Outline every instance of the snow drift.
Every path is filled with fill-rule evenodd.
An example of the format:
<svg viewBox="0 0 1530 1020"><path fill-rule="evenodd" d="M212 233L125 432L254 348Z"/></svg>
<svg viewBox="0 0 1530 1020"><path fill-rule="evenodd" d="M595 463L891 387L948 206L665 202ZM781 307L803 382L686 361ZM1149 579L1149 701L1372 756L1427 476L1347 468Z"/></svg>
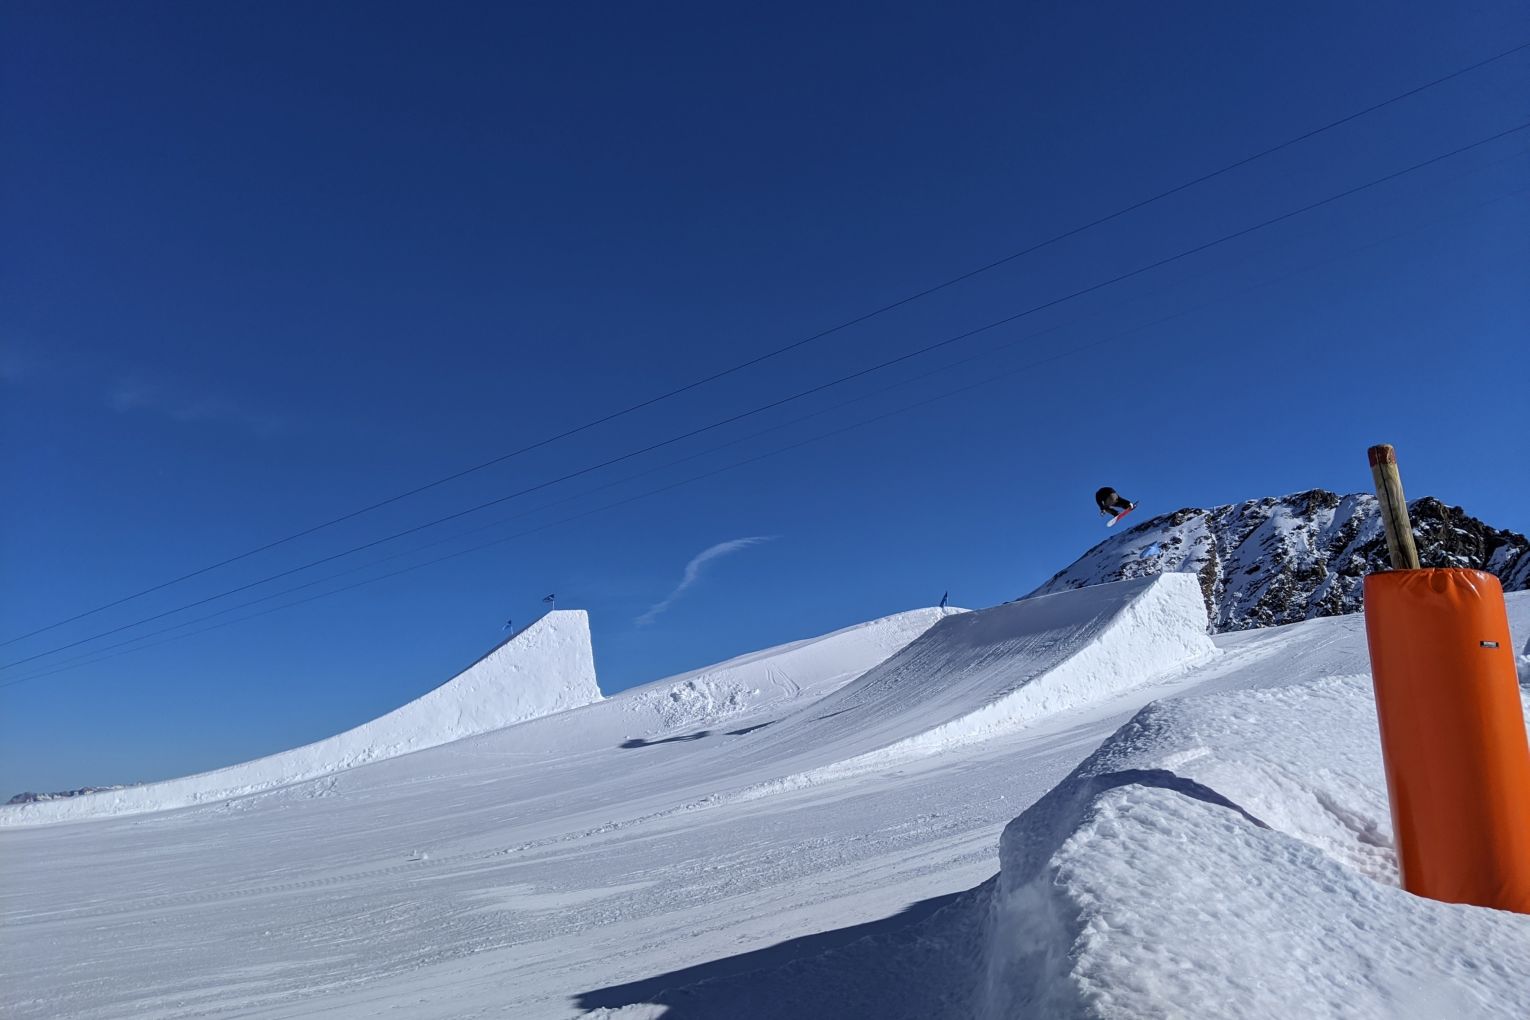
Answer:
<svg viewBox="0 0 1530 1020"><path fill-rule="evenodd" d="M1245 691L1156 703L1144 709L1063 782L1008 826L1001 842L1001 870L990 907L986 973L972 1016L1363 1016L1367 1017L1530 1016L1530 984L1520 966L1530 955L1530 917L1424 899L1403 892L1398 881L1370 679L1365 675L1331 677L1279 689Z"/></svg>
<svg viewBox="0 0 1530 1020"><path fill-rule="evenodd" d="M502 643L452 679L394 711L345 732L308 745L222 769L176 779L62 799L0 807L0 826L28 825L172 809L248 795L419 750L601 700L595 674L587 613L581 610L556 610Z"/></svg>

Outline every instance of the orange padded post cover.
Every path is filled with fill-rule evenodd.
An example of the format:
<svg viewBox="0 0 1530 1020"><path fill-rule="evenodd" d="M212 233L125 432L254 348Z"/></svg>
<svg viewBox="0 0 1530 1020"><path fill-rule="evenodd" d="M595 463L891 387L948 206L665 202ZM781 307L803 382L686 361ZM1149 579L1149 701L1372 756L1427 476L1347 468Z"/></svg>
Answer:
<svg viewBox="0 0 1530 1020"><path fill-rule="evenodd" d="M1365 579L1365 617L1387 780L1403 886L1412 893L1438 900L1530 913L1530 755L1502 589L1494 575L1471 569L1415 569L1372 574Z"/></svg>

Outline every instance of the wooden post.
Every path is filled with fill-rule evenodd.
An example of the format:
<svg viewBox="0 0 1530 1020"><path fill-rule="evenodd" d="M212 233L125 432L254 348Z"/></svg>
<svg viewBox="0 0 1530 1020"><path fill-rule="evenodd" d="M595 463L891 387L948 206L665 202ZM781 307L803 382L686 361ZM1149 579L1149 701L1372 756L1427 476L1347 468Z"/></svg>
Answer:
<svg viewBox="0 0 1530 1020"><path fill-rule="evenodd" d="M1369 447L1368 456L1385 531L1392 567L1397 570L1420 569L1420 564L1401 482L1394 448L1389 443Z"/></svg>

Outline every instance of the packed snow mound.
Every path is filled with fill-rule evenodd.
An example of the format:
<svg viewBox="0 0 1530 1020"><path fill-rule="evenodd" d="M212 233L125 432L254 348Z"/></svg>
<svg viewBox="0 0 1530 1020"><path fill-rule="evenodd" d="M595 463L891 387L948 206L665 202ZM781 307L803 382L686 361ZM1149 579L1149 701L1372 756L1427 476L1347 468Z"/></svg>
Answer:
<svg viewBox="0 0 1530 1020"><path fill-rule="evenodd" d="M908 611L822 635L760 650L700 669L629 688L591 704L528 721L506 730L483 734L440 752L507 754L547 759L563 759L618 747L628 749L751 734L858 677L918 637L942 618L966 610L929 608ZM727 755L716 767L727 768Z"/></svg>
<svg viewBox="0 0 1530 1020"><path fill-rule="evenodd" d="M809 748L820 757L832 751L834 763L762 785L749 794L766 794L881 766L896 759L929 755L1014 732L1045 717L1111 698L1211 658L1215 653L1197 583L1190 575L1171 574L1034 598L945 618L901 651L839 691L812 704L760 741L759 753L776 755L782 742Z"/></svg>
<svg viewBox="0 0 1530 1020"><path fill-rule="evenodd" d="M635 732L660 732L713 723L791 702L823 696L854 679L914 641L945 617L967 612L959 609L924 608L900 613L811 638L761 650L622 692L610 701L622 708Z"/></svg>
<svg viewBox="0 0 1530 1020"><path fill-rule="evenodd" d="M1389 562L1376 499L1368 494L1337 495L1322 489L1205 509L1188 508L1148 520L1102 542L1031 594L1046 594L1097 584L1173 572L1188 572L1199 579L1215 633L1284 624L1358 611L1362 607L1364 575L1388 568ZM1530 541L1520 534L1494 528L1429 496L1408 504L1421 560L1426 566L1475 568L1494 573L1508 592L1530 588Z"/></svg>
<svg viewBox="0 0 1530 1020"><path fill-rule="evenodd" d="M981 739L1023 726L1040 718L1100 701L1200 663L1215 654L1197 584L1189 575L1175 574L1098 588L1094 591L1031 599L991 609L984 619L955 620L948 641L964 650L961 671L1004 678L986 694L982 706L890 748L888 752L925 751ZM908 664L918 670L917 651Z"/></svg>
<svg viewBox="0 0 1530 1020"><path fill-rule="evenodd" d="M924 910L921 903L873 925L862 938L758 970L646 990L640 1004L589 1012L588 1017L725 1016L763 1020L832 1015L958 1020L977 1018L1293 1017L1408 1018L1530 1016L1530 978L1519 964L1530 950L1530 917L1421 899L1400 890L1370 680L1366 674L1313 675L1311 666L1328 661L1350 671L1367 663L1363 628L1354 620L1325 620L1276 632L1251 632L1218 639L1227 654L1205 665L1205 683L1221 690L1148 704L1124 723L1082 764L1004 829L998 875ZM1515 634L1530 624L1530 594L1507 600ZM1303 683L1281 682L1280 675L1307 675Z"/></svg>
<svg viewBox="0 0 1530 1020"><path fill-rule="evenodd" d="M862 734L869 715L786 701L712 729L625 743L618 728L636 717L609 699L275 791L178 813L0 830L7 883L0 905L0 968L12 1013L19 1017L372 1016L387 1009L413 1016L811 1017L1330 1016L1527 1016L1524 918L1417 900L1396 888L1362 618L1344 616L1214 637L1219 654L1185 670L986 740L945 745L941 752L755 799L726 795L886 745L887 731ZM1006 682L998 669L976 703L928 718L914 696L894 731L912 736L979 708ZM1153 586L1143 579L1033 600L1053 609ZM1526 646L1530 592L1507 599L1516 650ZM1037 635L1033 658L1009 663L1010 674L1067 658ZM1006 643L971 623L975 658ZM1075 616L1044 628L1061 642L1084 626ZM838 688L839 696L880 674L890 663ZM1150 699L1193 698L1141 711ZM925 677L899 674L917 692Z"/></svg>
<svg viewBox="0 0 1530 1020"><path fill-rule="evenodd" d="M1353 1017L1530 1016L1530 977L1519 964L1530 956L1530 917L1418 898L1399 888L1370 678L1345 675L1284 688L1211 695L1149 705L1067 778L1006 828L1001 844L1001 871L988 908L987 970L968 1015L992 1017L1238 1016L1242 1017L1339 1016Z"/></svg>
<svg viewBox="0 0 1530 1020"><path fill-rule="evenodd" d="M167 810L241 797L424 749L602 700L596 680L587 614L582 610L556 610L505 641L449 681L384 716L315 743L237 765L182 778L78 796L0 808L0 826L29 825Z"/></svg>

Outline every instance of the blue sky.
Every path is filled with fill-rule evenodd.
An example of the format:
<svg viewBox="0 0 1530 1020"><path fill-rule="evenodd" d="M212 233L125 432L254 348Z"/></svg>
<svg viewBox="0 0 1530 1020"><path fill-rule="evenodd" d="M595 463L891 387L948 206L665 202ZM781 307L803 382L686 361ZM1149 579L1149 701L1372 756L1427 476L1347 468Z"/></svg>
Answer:
<svg viewBox="0 0 1530 1020"><path fill-rule="evenodd" d="M22 634L551 436L860 315L1530 39L1530 15L1520 3L1353 5L1066 4L813 5L69 4L11 2L1 14L0 360L5 498L0 504L0 639ZM1525 132L859 379L316 569L1 672L0 715L0 793L161 778L267 754L367 720L434 686L541 609L544 593L590 612L605 690L938 600L980 607L1025 593L1103 537L1091 493L1110 483L1154 513L1320 487L1365 490L1367 444L1396 443L1410 495L1434 494L1500 527L1530 530L1522 383L1530 369L1530 132ZM1143 209L726 378L295 541L5 648L11 662L145 618L610 459L1034 307L1530 120L1530 51L1521 52ZM48 673L95 649L356 566L353 573L152 639L154 646ZM178 640L181 635L532 528L485 550Z"/></svg>

